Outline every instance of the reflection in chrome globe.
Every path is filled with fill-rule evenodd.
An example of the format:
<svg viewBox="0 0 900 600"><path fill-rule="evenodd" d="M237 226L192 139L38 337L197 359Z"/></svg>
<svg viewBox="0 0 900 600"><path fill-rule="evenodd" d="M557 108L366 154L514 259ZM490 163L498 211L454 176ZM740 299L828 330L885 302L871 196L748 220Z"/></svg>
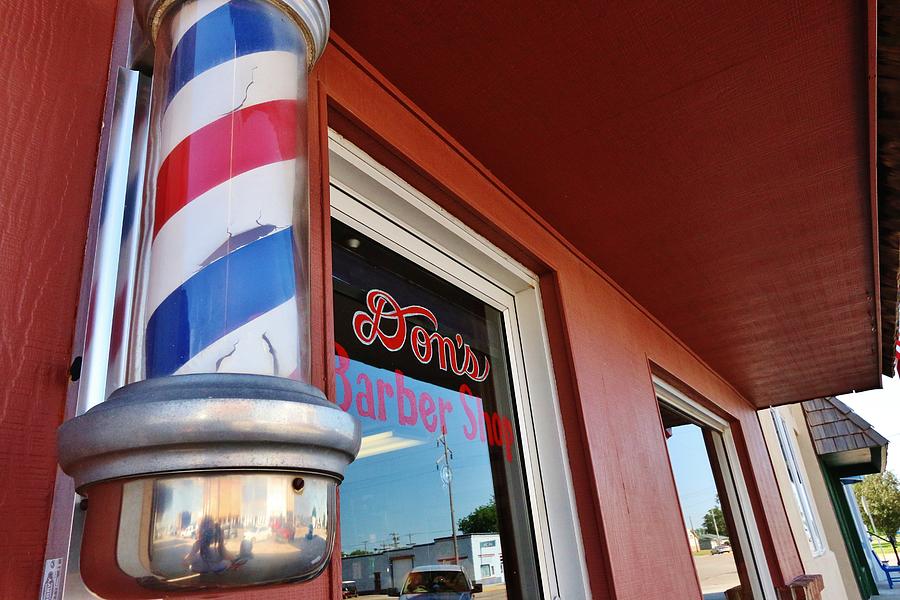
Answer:
<svg viewBox="0 0 900 600"><path fill-rule="evenodd" d="M189 590L279 583L307 579L317 575L326 565L332 546L336 480L325 476L299 473L220 473L214 474L192 474L128 481L122 487L122 506L116 555L120 568L144 587L161 590Z"/></svg>

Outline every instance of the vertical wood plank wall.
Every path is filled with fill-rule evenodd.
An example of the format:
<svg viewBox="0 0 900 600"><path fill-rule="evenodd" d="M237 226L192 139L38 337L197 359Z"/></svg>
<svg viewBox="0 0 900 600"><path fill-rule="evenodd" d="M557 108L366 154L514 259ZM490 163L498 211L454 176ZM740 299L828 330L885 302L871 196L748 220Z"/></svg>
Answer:
<svg viewBox="0 0 900 600"><path fill-rule="evenodd" d="M0 388L0 516L0 598L37 598L56 471L55 433L63 414L80 281L116 10L115 1L88 0L83 2L37 1L3 3L0 20L0 222L0 362L3 372Z"/></svg>

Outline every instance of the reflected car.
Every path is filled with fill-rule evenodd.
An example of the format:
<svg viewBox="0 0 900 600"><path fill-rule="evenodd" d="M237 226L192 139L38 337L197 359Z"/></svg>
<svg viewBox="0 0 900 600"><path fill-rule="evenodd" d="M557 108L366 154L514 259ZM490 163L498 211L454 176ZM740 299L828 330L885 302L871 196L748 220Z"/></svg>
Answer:
<svg viewBox="0 0 900 600"><path fill-rule="evenodd" d="M389 596L399 596L401 600L472 600L475 594L482 591L481 584L472 585L461 567L457 565L428 565L414 568L408 574L401 590L394 589L389 592Z"/></svg>
<svg viewBox="0 0 900 600"><path fill-rule="evenodd" d="M711 554L720 554L727 553L732 551L730 544L726 543L722 543L711 548Z"/></svg>

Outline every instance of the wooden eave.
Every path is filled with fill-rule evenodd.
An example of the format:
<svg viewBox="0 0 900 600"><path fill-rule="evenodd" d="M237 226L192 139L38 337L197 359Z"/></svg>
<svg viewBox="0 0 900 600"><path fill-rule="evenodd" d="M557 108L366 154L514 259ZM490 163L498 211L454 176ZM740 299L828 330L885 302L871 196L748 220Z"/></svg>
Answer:
<svg viewBox="0 0 900 600"><path fill-rule="evenodd" d="M880 471L885 469L888 440L876 431L870 424L837 398L828 397L803 402L802 406L811 437L818 456L827 466L840 468L847 474L860 474Z"/></svg>
<svg viewBox="0 0 900 600"><path fill-rule="evenodd" d="M895 370L895 348L898 337L898 305L900 301L900 4L886 0L880 0L878 4L877 97L877 176L880 289L883 375L891 377Z"/></svg>
<svg viewBox="0 0 900 600"><path fill-rule="evenodd" d="M878 61L891 57L895 8L883 6L882 57L877 53L877 3L776 2L686 3L677 10L631 3L519 3L513 12L503 3L476 3L461 11L455 4L396 0L389 5L332 0L332 30L467 155L520 200L543 226L603 273L758 408L876 388L893 365L892 344L897 325L897 197L883 192L877 204L878 177L900 189L900 176L887 170L900 162L900 146L886 153L900 131L884 98L880 123L876 96L894 83L887 68L877 80ZM409 147L387 148L402 160ZM536 271L552 273L554 265L543 263Z"/></svg>

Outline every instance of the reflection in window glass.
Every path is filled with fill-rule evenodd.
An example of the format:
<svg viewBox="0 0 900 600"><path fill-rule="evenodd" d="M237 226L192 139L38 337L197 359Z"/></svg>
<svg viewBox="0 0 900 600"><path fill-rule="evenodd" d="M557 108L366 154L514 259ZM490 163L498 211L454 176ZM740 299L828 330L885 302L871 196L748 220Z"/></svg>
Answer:
<svg viewBox="0 0 900 600"><path fill-rule="evenodd" d="M460 582L454 573L499 598L536 598L540 596L525 491L502 313L340 222L332 221L336 399L341 408L361 418L363 441L359 457L349 468L339 494L344 581L352 580L360 593L399 590L427 576L435 580ZM442 565L448 568L422 571L421 567Z"/></svg>
<svg viewBox="0 0 900 600"><path fill-rule="evenodd" d="M714 471L710 455L711 437L717 433L701 427L677 412L661 404L660 409L667 440L668 451L690 548L704 600L726 600L725 592L742 584L738 568L740 557L739 550L733 542L728 525L728 508L722 501L723 497L717 478L723 475Z"/></svg>
<svg viewBox="0 0 900 600"><path fill-rule="evenodd" d="M418 572L414 571L407 576L402 593L406 594L439 593L455 592L459 593L470 592L471 586L463 573L450 571L426 571Z"/></svg>

